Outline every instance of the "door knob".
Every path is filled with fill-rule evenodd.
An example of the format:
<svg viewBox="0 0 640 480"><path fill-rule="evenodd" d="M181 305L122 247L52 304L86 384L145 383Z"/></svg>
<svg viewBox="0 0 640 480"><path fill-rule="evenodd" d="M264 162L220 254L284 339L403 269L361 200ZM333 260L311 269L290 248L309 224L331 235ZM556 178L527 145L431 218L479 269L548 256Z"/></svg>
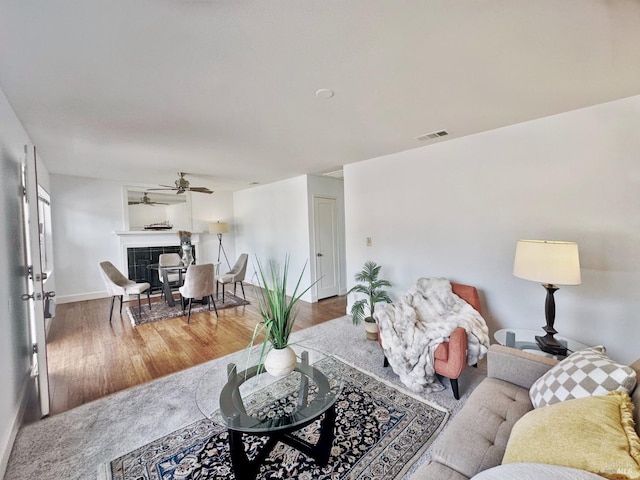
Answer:
<svg viewBox="0 0 640 480"><path fill-rule="evenodd" d="M317 253L317 257L321 257L324 255L321 253Z"/></svg>
<svg viewBox="0 0 640 480"><path fill-rule="evenodd" d="M21 298L23 301L36 300L42 300L42 294L39 292L35 292L37 293L29 294L23 294L22 293Z"/></svg>

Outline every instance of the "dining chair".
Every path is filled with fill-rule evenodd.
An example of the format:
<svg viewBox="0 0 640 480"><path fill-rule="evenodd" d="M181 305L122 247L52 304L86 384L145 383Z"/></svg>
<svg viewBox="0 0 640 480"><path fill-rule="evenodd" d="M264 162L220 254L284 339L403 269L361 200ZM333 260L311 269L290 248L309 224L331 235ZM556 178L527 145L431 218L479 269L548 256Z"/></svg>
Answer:
<svg viewBox="0 0 640 480"><path fill-rule="evenodd" d="M181 256L177 253L166 253L159 255L158 264L159 267L174 266L181 264ZM179 287L182 282L182 274L179 272L166 272L166 277L169 284L169 290L172 287ZM158 279L163 285L161 292L161 296L163 296L165 292L164 283L164 279L165 275L160 267L158 270Z"/></svg>
<svg viewBox="0 0 640 480"><path fill-rule="evenodd" d="M208 264L194 265L190 265L186 272L183 285L179 289L183 312L185 315L185 304L184 300L188 298L188 310L187 323L190 322L191 307L194 299L203 298L203 302L206 297L209 310L210 311L212 302L217 317L219 315L213 298L215 279L215 271L213 263Z"/></svg>
<svg viewBox="0 0 640 480"><path fill-rule="evenodd" d="M109 320L111 325L112 319L112 314L115 297L118 296L120 300L120 314L122 311L123 295L137 295L138 307L138 313L141 314L141 308L140 295L146 291L147 295L149 307L151 311L150 292L150 284L146 282L142 282L138 283L127 278L109 261L99 262L100 271L105 283L108 293L111 297L110 315Z"/></svg>
<svg viewBox="0 0 640 480"><path fill-rule="evenodd" d="M240 283L244 299L246 300L243 284L245 278L248 259L248 254L245 253L241 254L231 270L224 274L219 276L216 283L216 297L218 297L218 285L222 283L222 299L224 304L225 284L234 283L234 296L236 293L236 288L238 283Z"/></svg>

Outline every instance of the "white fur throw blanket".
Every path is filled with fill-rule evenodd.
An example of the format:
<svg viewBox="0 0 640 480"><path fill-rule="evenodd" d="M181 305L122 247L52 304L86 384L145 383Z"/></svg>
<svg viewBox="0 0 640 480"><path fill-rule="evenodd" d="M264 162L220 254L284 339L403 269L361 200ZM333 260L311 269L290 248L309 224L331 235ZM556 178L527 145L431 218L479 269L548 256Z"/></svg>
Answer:
<svg viewBox="0 0 640 480"><path fill-rule="evenodd" d="M417 282L398 302L378 307L374 315L380 328L382 346L389 363L402 382L413 391L436 392L444 388L436 378L433 359L435 350L439 344L448 339L455 328L462 327L467 331L468 347L467 360L469 365L473 365L485 355L489 346L488 328L482 316L469 304L453 293L450 282L443 278L420 278Z"/></svg>

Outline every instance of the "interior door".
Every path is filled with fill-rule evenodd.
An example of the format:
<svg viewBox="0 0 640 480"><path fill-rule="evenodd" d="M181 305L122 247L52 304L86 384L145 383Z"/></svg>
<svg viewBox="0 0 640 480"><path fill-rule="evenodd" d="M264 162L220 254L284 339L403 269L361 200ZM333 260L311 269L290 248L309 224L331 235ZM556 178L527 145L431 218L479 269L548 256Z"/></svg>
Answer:
<svg viewBox="0 0 640 480"><path fill-rule="evenodd" d="M316 280L319 280L317 286L317 296L318 300L339 294L339 266L338 243L338 231L337 227L338 223L337 201L335 198L319 197L314 197L314 219L315 241L316 263Z"/></svg>
<svg viewBox="0 0 640 480"><path fill-rule="evenodd" d="M22 168L22 177L24 197L23 219L26 243L27 287L28 291L23 295L23 299L29 302L29 329L33 347L32 374L37 377L38 396L40 402L41 416L46 417L50 412L48 371L47 366L46 341L45 312L44 306L46 295L53 296L53 292L45 292L44 283L47 277L42 268L42 260L43 256L40 247L40 224L38 202L38 187L36 161L36 150L34 146L25 146L25 158Z"/></svg>

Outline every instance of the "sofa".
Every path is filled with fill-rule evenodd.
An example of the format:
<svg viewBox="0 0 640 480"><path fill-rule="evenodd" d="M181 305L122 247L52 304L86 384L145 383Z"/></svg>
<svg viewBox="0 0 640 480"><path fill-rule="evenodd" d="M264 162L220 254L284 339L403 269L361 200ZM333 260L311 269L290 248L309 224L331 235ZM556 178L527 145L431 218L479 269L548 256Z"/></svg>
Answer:
<svg viewBox="0 0 640 480"><path fill-rule="evenodd" d="M534 409L529 393L531 386L557 364L558 360L499 345L491 345L487 355L487 376L471 394L464 406L456 415L431 447L430 459L411 476L411 480L464 480L472 478L476 480L563 478L575 480L602 479L602 476L569 466L556 467L542 464L547 462L501 464L514 426L523 416ZM639 426L640 387L632 390L630 397L635 408L633 414L636 432L631 432L635 437ZM640 369L640 359L631 365L629 369L634 377ZM613 475L604 478L637 478L632 475L618 477ZM573 445L566 445L559 449L571 449ZM611 463L611 469L615 468L617 464ZM560 367L546 374L548 376Z"/></svg>

